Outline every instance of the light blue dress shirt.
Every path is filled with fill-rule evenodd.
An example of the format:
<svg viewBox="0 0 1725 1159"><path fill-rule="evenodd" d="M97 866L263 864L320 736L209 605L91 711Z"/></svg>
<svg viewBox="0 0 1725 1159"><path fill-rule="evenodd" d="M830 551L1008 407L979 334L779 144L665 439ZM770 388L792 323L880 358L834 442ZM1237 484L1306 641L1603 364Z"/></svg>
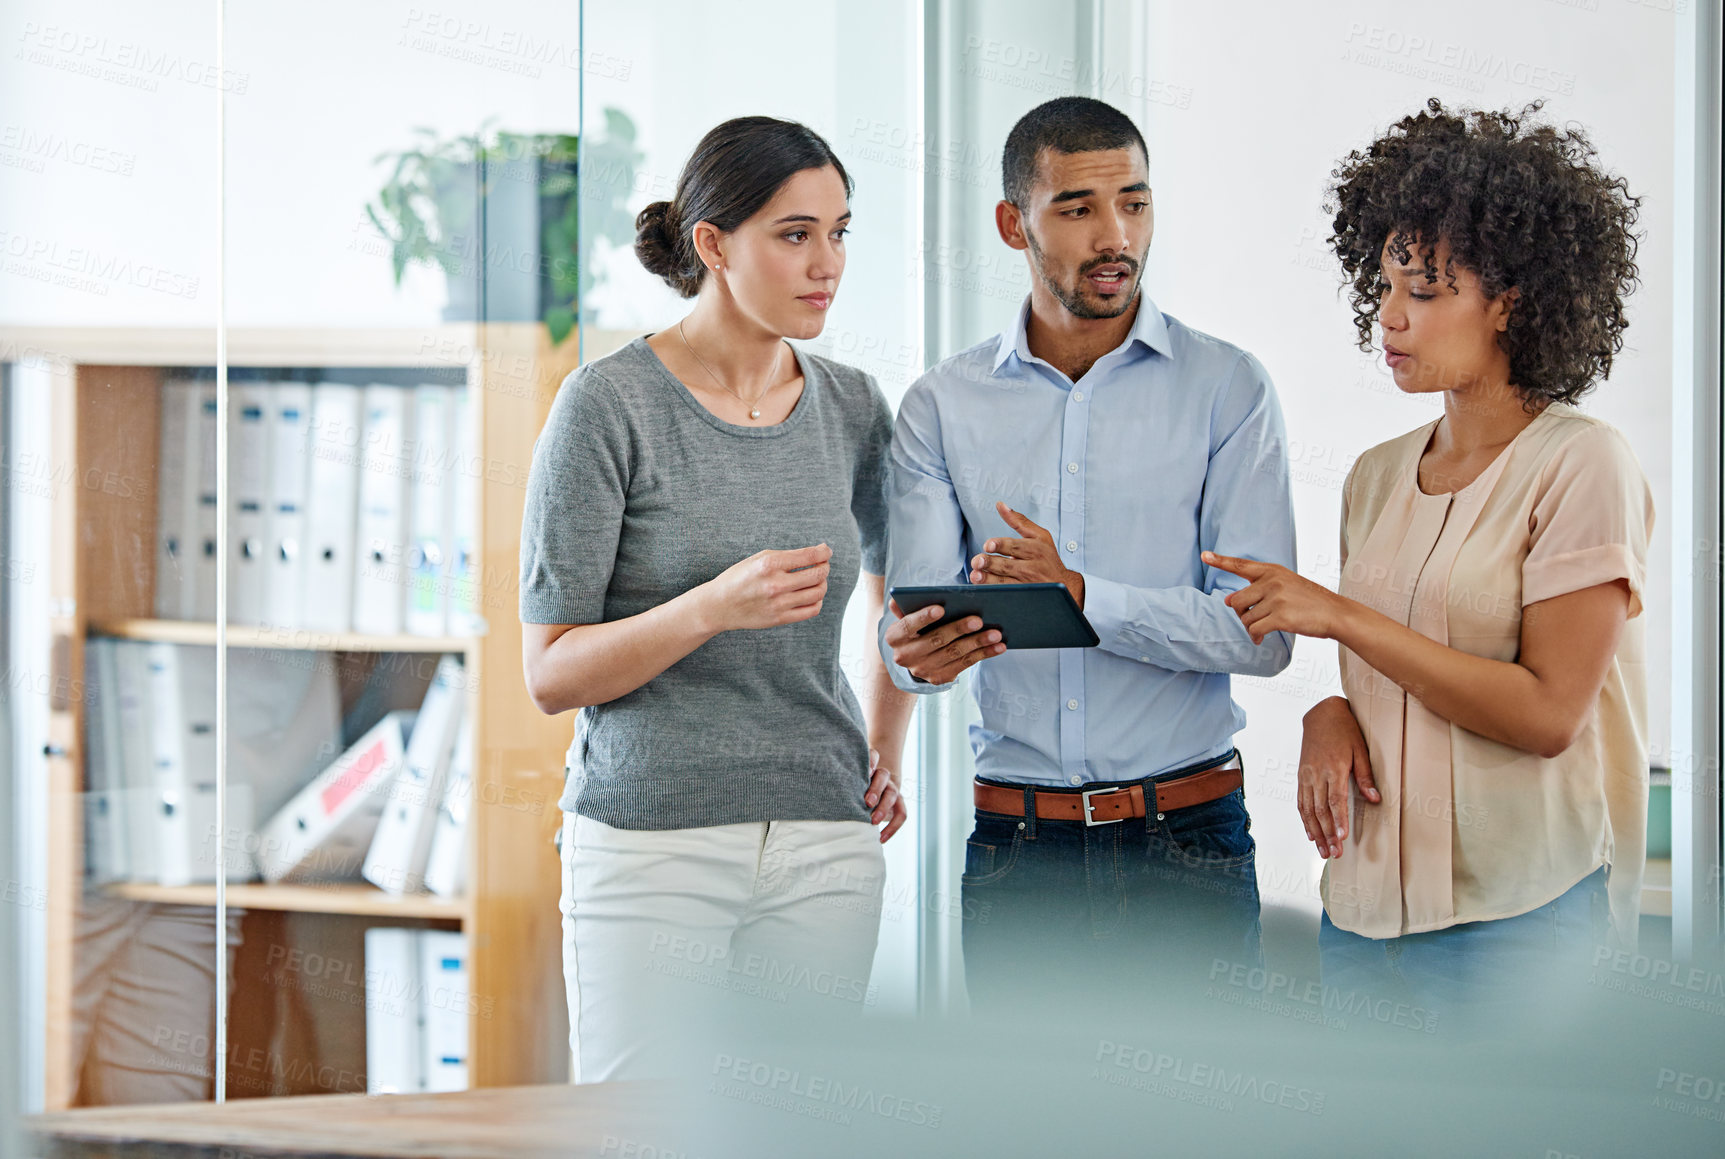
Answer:
<svg viewBox="0 0 1725 1159"><path fill-rule="evenodd" d="M1127 340L1097 361L1076 383L1028 350L1028 298L1010 330L937 364L911 385L896 415L889 480L888 586L968 583L969 563L991 536L1017 536L993 507L1001 500L1052 533L1066 566L1085 577L1085 614L1102 641L1099 648L1009 651L975 665L973 687L983 720L969 734L979 776L1060 787L1147 777L1227 753L1246 716L1230 697L1229 672L1269 677L1289 664L1293 640L1277 632L1255 646L1224 598L1246 581L1201 564L1202 549L1295 566L1295 542L1284 425L1274 388L1264 367L1250 353L1181 324L1143 294ZM952 687L917 682L893 661L884 639L891 611L880 624L881 651L897 686L920 694Z"/></svg>

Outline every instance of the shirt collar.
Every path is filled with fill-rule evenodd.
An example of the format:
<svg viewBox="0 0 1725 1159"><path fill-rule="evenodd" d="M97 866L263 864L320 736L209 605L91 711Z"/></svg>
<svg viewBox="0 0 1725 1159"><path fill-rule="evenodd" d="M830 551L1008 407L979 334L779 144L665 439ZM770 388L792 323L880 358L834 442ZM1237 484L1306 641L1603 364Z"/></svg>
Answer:
<svg viewBox="0 0 1725 1159"><path fill-rule="evenodd" d="M1141 287L1138 314L1121 348L1128 348L1136 343L1167 356L1172 356L1171 342L1165 318L1155 303ZM1027 295L1020 307L1013 325L999 335L993 369L997 373L1010 355L1016 354L1022 363L1029 364L1034 357L1028 348L1027 329L1031 298Z"/></svg>

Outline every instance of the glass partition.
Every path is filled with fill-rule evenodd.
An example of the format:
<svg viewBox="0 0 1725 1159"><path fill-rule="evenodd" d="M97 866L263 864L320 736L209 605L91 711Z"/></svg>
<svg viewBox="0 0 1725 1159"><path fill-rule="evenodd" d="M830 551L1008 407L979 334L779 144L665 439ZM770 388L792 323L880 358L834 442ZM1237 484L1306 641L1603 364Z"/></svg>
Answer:
<svg viewBox="0 0 1725 1159"><path fill-rule="evenodd" d="M110 5L9 7L3 21L9 61L0 76L0 355L7 393L5 574L7 791L16 812L1 844L16 863L7 875L9 909L21 918L23 957L6 1001L19 1003L25 1048L17 1053L25 1108L207 1100L217 1091L219 991L237 945L238 925L218 922L213 895L218 702L213 627L218 550L214 462L192 451L213 451L218 301L213 93L223 84L208 10L137 11ZM164 538L164 512L181 522Z"/></svg>
<svg viewBox="0 0 1725 1159"><path fill-rule="evenodd" d="M229 393L243 423L231 429L228 484L241 521L256 501L264 518L234 534L229 639L229 734L240 741L239 696L282 715L298 700L294 732L308 760L293 776L248 769L230 749L230 799L253 783L251 820L233 812L222 841L252 854L255 865L230 877L228 902L246 930L229 1007L228 1095L440 1091L565 1078L568 1052L556 938L559 872L554 841L567 721L538 713L523 685L515 571L529 454L557 383L576 362L575 183L584 66L578 5L508 3L440 9L313 4L285 23L276 14L230 5L224 29L228 66L246 85L228 96L225 127Z"/></svg>

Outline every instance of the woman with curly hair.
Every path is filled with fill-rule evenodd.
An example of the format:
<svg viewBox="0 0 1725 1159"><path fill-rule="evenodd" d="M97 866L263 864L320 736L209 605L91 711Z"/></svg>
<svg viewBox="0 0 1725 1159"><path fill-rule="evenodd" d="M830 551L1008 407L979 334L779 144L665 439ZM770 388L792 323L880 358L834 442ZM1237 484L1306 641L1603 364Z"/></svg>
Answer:
<svg viewBox="0 0 1725 1159"><path fill-rule="evenodd" d="M1341 584L1335 593L1280 566L1205 554L1206 561L1252 581L1227 599L1256 641L1280 630L1339 641L1343 691L1305 714L1297 803L1307 834L1325 859L1320 946L1325 985L1371 993L1408 992L1431 1011L1496 1016L1541 993L1603 935L1633 947L1644 858L1647 787L1642 600L1652 509L1647 481L1621 433L1571 405L1610 370L1627 322L1622 301L1635 288L1638 198L1600 168L1583 132L1536 123L1537 102L1520 113L1446 110L1436 99L1339 164L1326 208L1335 211L1332 245L1347 277L1361 349L1371 350L1375 331L1400 391L1443 394L1443 416L1361 455L1343 487Z"/></svg>

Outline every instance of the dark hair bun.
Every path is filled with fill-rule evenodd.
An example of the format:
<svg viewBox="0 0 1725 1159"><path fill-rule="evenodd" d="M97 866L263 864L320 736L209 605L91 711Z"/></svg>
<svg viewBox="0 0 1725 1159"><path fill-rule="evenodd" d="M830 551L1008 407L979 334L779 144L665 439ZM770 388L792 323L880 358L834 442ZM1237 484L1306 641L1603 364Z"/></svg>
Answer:
<svg viewBox="0 0 1725 1159"><path fill-rule="evenodd" d="M636 237L634 248L637 258L648 271L660 277L683 298L693 297L698 291L704 270L685 255L672 202L660 200L647 205L636 217Z"/></svg>
<svg viewBox="0 0 1725 1159"><path fill-rule="evenodd" d="M721 234L729 234L763 208L790 178L800 171L834 168L843 183L847 200L852 191L852 181L826 141L804 124L754 115L730 120L715 127L702 138L679 176L674 201L657 201L643 208L636 218L635 254L646 269L659 276L685 299L697 296L708 272L694 246L690 230L695 223L708 223Z"/></svg>

